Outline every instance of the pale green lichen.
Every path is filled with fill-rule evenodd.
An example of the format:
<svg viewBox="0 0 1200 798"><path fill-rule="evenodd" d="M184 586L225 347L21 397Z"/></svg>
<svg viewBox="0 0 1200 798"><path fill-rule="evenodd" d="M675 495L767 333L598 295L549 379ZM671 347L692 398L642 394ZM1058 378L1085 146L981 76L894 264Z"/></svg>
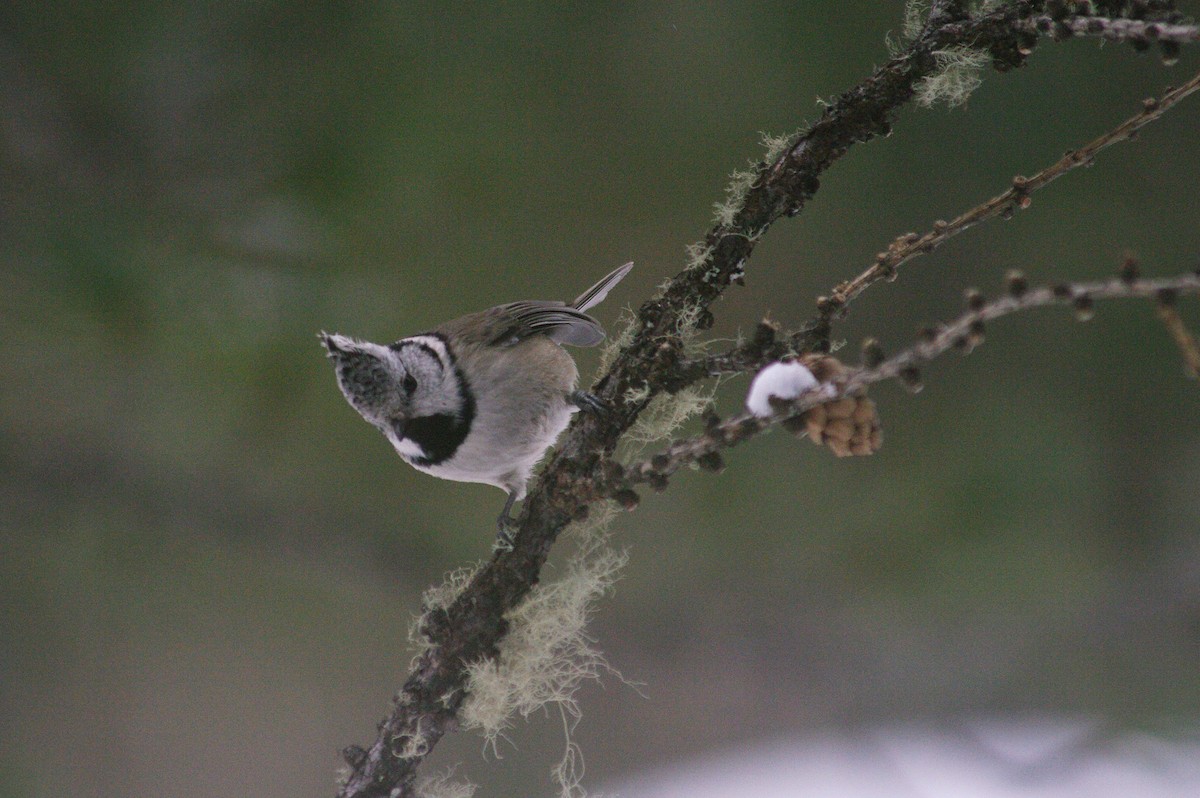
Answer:
<svg viewBox="0 0 1200 798"><path fill-rule="evenodd" d="M409 642L422 651L429 643L421 631L424 619L430 612L444 610L451 606L458 596L463 592L483 564L478 562L473 565L460 567L448 573L441 583L427 588L422 597L422 615L414 618L410 624L408 631ZM421 655L417 653L414 657L414 661ZM406 697L402 693L400 698Z"/></svg>
<svg viewBox="0 0 1200 798"><path fill-rule="evenodd" d="M582 779L584 768L582 750L573 740L571 736L574 723L562 712L565 733L567 736L566 749L558 764L551 771L551 776L560 788L560 798L587 798L587 793L582 786Z"/></svg>
<svg viewBox="0 0 1200 798"><path fill-rule="evenodd" d="M928 20L931 7L931 3L926 0L908 0L904 8L900 42L896 44L901 47L918 39L924 31L925 26ZM968 3L968 12L969 16L975 16L993 11L1002 4L1004 0L978 0L980 2ZM898 51L891 54L896 55Z"/></svg>
<svg viewBox="0 0 1200 798"><path fill-rule="evenodd" d="M671 394L659 394L641 411L637 420L627 433L624 440L634 448L627 455L636 454L651 444L666 439L685 422L698 416L712 404L716 387L715 380L713 385L700 387L692 386Z"/></svg>
<svg viewBox="0 0 1200 798"><path fill-rule="evenodd" d="M772 135L765 133L760 133L761 139L761 143L764 149L763 161L769 165L775 162L791 144L793 140L797 137L796 133L788 134Z"/></svg>
<svg viewBox="0 0 1200 798"><path fill-rule="evenodd" d="M615 336L611 336L601 349L599 358L598 375L602 376L608 372L616 358L618 353L628 346L633 340L639 329L639 325L634 314L631 309L625 306L617 323L622 331Z"/></svg>
<svg viewBox="0 0 1200 798"><path fill-rule="evenodd" d="M915 100L924 107L930 107L939 102L943 102L952 107L963 104L982 81L983 70L990 61L990 56L985 52L965 46L960 46L932 52L937 65L935 71L919 83L915 91Z"/></svg>
<svg viewBox="0 0 1200 798"><path fill-rule="evenodd" d="M930 3L925 0L908 0L904 9L902 32L905 41L911 42L919 37L929 16L930 8Z"/></svg>
<svg viewBox="0 0 1200 798"><path fill-rule="evenodd" d="M570 735L581 714L574 696L582 682L612 671L584 629L597 599L610 590L627 558L625 553L611 548L606 530L616 512L611 506L595 509L591 519L571 529L579 549L567 564L564 577L555 582L541 581L521 604L506 615L510 630L499 645L499 656L468 666L468 696L459 715L464 728L479 729L494 752L500 737L510 728L517 714L526 718L537 710L554 704L563 718L567 741L564 757L554 772L564 798L582 796L579 752Z"/></svg>
<svg viewBox="0 0 1200 798"><path fill-rule="evenodd" d="M468 585L478 571L483 565L478 562L473 565L460 567L448 573L441 584L430 587L424 593L422 599L422 605L426 610L445 609L451 605Z"/></svg>
<svg viewBox="0 0 1200 798"><path fill-rule="evenodd" d="M625 404L636 405L646 401L650 396L651 390L649 384L642 382L635 387L631 387L626 390L622 398Z"/></svg>
<svg viewBox="0 0 1200 798"><path fill-rule="evenodd" d="M706 308L698 302L693 302L681 308L676 317L675 332L680 338L685 347L689 344L694 337L700 320L706 312Z"/></svg>
<svg viewBox="0 0 1200 798"><path fill-rule="evenodd" d="M714 222L721 227L732 228L737 216L744 209L746 195L763 173L786 149L794 138L794 134L773 136L765 133L760 133L760 139L764 152L762 159L750 162L750 168L733 172L725 189L725 198L721 201L714 203ZM726 230L726 234L731 233L755 238L762 231L735 230ZM708 253L704 252L704 259L707 260Z"/></svg>
<svg viewBox="0 0 1200 798"><path fill-rule="evenodd" d="M660 392L652 397L650 386L644 383L628 388L623 398L627 404L639 405L649 400L622 439L622 457L628 458L636 455L652 443L666 439L685 422L699 415L712 404L719 380L707 386L690 386L673 393ZM697 337L699 323L707 309L697 301L682 308L675 319L674 332L680 345L679 356L683 359L693 358L704 354L707 344Z"/></svg>
<svg viewBox="0 0 1200 798"><path fill-rule="evenodd" d="M928 17L930 6L926 0L909 0L905 6L900 34L895 39L890 31L885 36L885 44L890 58L895 58L901 55L906 48L921 35Z"/></svg>
<svg viewBox="0 0 1200 798"><path fill-rule="evenodd" d="M619 353L633 342L637 335L643 332L642 324L632 310L625 308L618 323L621 331L603 346L600 353L598 374L602 376L610 370ZM677 315L673 331L685 344L695 336L697 324L705 310L699 304L693 303L683 308ZM714 249L704 241L689 244L686 249L687 255L686 269L690 271L698 269L711 270L711 257ZM656 298L661 298L673 282L669 279L662 282Z"/></svg>
<svg viewBox="0 0 1200 798"><path fill-rule="evenodd" d="M746 195L759 176L759 170L755 168L743 170L735 170L730 176L730 180L726 187L724 200L714 203L714 222L723 227L731 227L738 213L743 209Z"/></svg>
<svg viewBox="0 0 1200 798"><path fill-rule="evenodd" d="M687 256L686 269L691 270L707 268L714 248L706 242L701 241L688 244L685 249ZM670 283L664 283L665 286Z"/></svg>
<svg viewBox="0 0 1200 798"><path fill-rule="evenodd" d="M985 52L964 45L933 51L936 66L934 71L918 84L915 91L915 99L921 106L929 108L941 101L952 107L963 104L982 82L983 71L991 57ZM907 47L923 34L930 12L930 3L925 0L909 0L905 6L901 32L895 40L889 32L885 40L890 56L895 58L901 55ZM972 16L990 12L1000 5L999 0L983 0L969 5L969 12Z"/></svg>

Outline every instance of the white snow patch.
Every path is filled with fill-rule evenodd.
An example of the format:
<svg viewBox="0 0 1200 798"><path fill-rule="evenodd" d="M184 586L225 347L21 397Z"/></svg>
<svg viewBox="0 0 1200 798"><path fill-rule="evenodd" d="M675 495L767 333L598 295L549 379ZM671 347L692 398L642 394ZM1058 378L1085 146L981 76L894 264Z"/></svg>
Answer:
<svg viewBox="0 0 1200 798"><path fill-rule="evenodd" d="M770 364L759 371L751 383L745 402L747 410L754 415L761 418L774 415L774 410L769 401L772 397L785 400L795 399L803 393L820 385L808 368L796 361L783 361Z"/></svg>
<svg viewBox="0 0 1200 798"><path fill-rule="evenodd" d="M1119 728L1086 718L948 718L934 725L915 723L832 730L740 748L726 745L709 755L633 777L605 792L630 798L730 798L746 796L761 798L1192 798L1200 794L1200 736L1196 725L1185 722L1179 729L1156 734Z"/></svg>

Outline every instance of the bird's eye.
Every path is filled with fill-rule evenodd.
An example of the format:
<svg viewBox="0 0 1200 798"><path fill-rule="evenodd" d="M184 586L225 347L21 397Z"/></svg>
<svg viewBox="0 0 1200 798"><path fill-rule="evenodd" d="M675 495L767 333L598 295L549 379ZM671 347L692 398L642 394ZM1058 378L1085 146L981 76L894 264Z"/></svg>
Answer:
<svg viewBox="0 0 1200 798"><path fill-rule="evenodd" d="M402 384L404 389L407 393L412 394L417 389L417 380L410 374L405 376Z"/></svg>

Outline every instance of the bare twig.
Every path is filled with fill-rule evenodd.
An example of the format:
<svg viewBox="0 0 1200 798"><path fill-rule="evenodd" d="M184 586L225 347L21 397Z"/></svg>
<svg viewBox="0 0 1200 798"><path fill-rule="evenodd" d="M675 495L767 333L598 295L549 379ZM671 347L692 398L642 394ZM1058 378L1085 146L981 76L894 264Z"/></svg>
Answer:
<svg viewBox="0 0 1200 798"><path fill-rule="evenodd" d="M1159 295L1158 315L1166 327L1172 338L1179 348L1184 360L1187 373L1194 379L1200 378L1200 346L1182 319L1174 303L1175 296L1174 292L1164 292Z"/></svg>
<svg viewBox="0 0 1200 798"><path fill-rule="evenodd" d="M1060 19L1044 15L1035 17L1022 23L1023 28L1032 32L1054 35L1063 38L1073 35L1101 38L1110 41L1143 43L1147 45L1157 42L1167 42L1182 44L1200 41L1200 28L1195 25L1172 23L1164 21L1127 19L1092 16L1073 16Z"/></svg>
<svg viewBox="0 0 1200 798"><path fill-rule="evenodd" d="M872 284L894 276L898 267L917 256L930 253L954 236L986 220L1012 215L1017 210L1027 208L1030 203L1030 195L1074 169L1092 164L1096 155L1113 144L1133 138L1142 128L1158 119L1180 101L1200 88L1200 72L1181 86L1166 90L1161 97L1145 99L1141 111L1107 132L1061 158L1030 177L1015 177L1010 188L949 221L936 221L930 231L921 235L910 233L897 238L876 256L875 263L856 277L835 287L829 296L818 299L818 309L821 317L826 320L844 312L847 305Z"/></svg>
<svg viewBox="0 0 1200 798"><path fill-rule="evenodd" d="M1016 272L1010 277L1008 294L989 302L980 301L978 293L968 294L968 310L951 323L929 331L918 343L876 364L848 370L846 374L804 394L783 406L772 417L762 418L743 412L724 421L710 421L705 433L675 443L649 459L627 466L609 488L614 498L627 503L629 498L621 493L642 482L660 489L666 485L666 478L686 465L701 464L724 448L733 446L809 409L843 397L856 395L871 384L897 378L912 390L920 390L920 366L949 351L967 351L982 341L985 323L1007 315L1049 305L1072 305L1081 319L1089 318L1094 300L1138 298L1158 300L1160 311L1171 304L1163 298L1200 293L1200 274L1192 273L1171 278L1144 280L1120 277L1105 281L1028 288ZM1196 343L1179 320L1178 327L1185 337L1181 340L1173 327L1172 332L1190 364L1197 355Z"/></svg>

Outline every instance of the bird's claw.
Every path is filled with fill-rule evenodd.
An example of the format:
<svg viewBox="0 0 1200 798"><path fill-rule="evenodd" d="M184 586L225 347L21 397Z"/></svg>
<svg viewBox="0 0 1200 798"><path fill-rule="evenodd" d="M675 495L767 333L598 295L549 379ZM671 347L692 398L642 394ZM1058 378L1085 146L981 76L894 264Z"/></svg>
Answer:
<svg viewBox="0 0 1200 798"><path fill-rule="evenodd" d="M568 395L568 400L581 410L596 416L605 416L610 410L609 406L593 394L583 391L575 390Z"/></svg>
<svg viewBox="0 0 1200 798"><path fill-rule="evenodd" d="M514 547L513 533L515 525L512 518L506 512L497 519L497 534L494 546L494 550L503 552L512 551Z"/></svg>

